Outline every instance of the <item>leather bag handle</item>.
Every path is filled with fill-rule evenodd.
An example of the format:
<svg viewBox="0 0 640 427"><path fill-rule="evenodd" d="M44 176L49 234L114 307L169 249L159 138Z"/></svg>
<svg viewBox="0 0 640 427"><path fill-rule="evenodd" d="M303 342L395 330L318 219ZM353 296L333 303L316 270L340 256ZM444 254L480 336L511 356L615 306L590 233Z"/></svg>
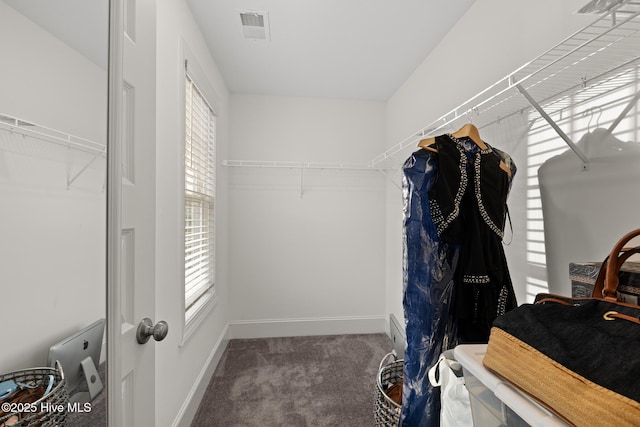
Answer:
<svg viewBox="0 0 640 427"><path fill-rule="evenodd" d="M640 235L640 229L636 229L623 236L615 245L607 258L602 265L595 284L592 296L598 298L603 298L610 301L617 301L617 290L619 282L618 274L625 261L632 255L640 252L640 246L626 248L625 245L636 236Z"/></svg>
<svg viewBox="0 0 640 427"><path fill-rule="evenodd" d="M604 298L603 292L608 260L610 259L608 255L603 262L595 282L594 287L592 294L592 297L597 298ZM623 248L617 262L616 268L618 273L622 266L627 259L631 256L635 254L640 253L640 246L636 247L628 248Z"/></svg>

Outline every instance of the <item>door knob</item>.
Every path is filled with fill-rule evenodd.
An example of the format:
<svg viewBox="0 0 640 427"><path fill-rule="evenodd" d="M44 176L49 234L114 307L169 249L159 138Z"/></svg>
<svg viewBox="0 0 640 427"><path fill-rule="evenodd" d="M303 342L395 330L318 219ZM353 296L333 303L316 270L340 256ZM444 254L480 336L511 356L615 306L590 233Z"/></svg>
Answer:
<svg viewBox="0 0 640 427"><path fill-rule="evenodd" d="M148 318L144 318L140 323L137 330L136 337L138 343L143 344L147 342L152 335L155 341L161 341L167 336L168 332L168 324L164 321L159 321L154 327L152 320Z"/></svg>

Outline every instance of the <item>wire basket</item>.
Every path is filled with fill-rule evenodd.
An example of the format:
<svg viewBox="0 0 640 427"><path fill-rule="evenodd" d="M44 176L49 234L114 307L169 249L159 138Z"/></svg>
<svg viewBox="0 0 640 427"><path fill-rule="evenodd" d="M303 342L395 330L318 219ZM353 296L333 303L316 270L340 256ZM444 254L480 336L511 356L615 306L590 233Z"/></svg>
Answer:
<svg viewBox="0 0 640 427"><path fill-rule="evenodd" d="M14 396L7 397L2 403L0 414L0 427L66 427L66 421L69 398L66 382L62 368L58 362L55 368L44 367L22 370L0 375L0 383L10 380L23 384L24 388L43 386L44 390L43 397L17 401L10 399ZM46 390L52 376L53 381L49 390Z"/></svg>
<svg viewBox="0 0 640 427"><path fill-rule="evenodd" d="M388 392L394 387L400 387L400 394L402 391L402 384L404 360L396 358L395 351L382 358L378 372L375 397L375 410L374 415L376 427L397 427L399 423L401 409L401 405L390 398ZM389 362L390 358L394 360Z"/></svg>

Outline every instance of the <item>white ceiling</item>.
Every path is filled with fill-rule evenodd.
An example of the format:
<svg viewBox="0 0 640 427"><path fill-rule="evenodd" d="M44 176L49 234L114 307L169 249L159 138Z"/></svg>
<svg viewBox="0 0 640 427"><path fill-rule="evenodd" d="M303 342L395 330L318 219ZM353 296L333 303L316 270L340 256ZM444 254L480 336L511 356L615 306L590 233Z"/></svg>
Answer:
<svg viewBox="0 0 640 427"><path fill-rule="evenodd" d="M475 0L184 0L190 7L230 91L236 93L339 98L371 100L386 100L402 84ZM5 0L4 1L106 69L107 47L107 0ZM244 39L238 10L255 10L269 13L270 41Z"/></svg>
<svg viewBox="0 0 640 427"><path fill-rule="evenodd" d="M187 0L231 93L238 93L379 100L386 100L402 84L475 0ZM244 39L238 10L267 11L271 36L270 42Z"/></svg>

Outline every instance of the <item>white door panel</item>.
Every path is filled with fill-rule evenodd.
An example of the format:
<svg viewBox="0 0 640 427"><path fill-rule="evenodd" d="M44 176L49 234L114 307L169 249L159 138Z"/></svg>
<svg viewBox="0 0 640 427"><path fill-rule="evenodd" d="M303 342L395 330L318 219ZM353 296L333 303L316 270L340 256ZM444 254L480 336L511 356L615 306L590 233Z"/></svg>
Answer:
<svg viewBox="0 0 640 427"><path fill-rule="evenodd" d="M156 342L152 339L140 345L136 337L139 323L145 318L154 319L155 313L155 71L155 0L111 0L109 91L108 220L108 416L109 427L142 427L155 425L155 358Z"/></svg>

